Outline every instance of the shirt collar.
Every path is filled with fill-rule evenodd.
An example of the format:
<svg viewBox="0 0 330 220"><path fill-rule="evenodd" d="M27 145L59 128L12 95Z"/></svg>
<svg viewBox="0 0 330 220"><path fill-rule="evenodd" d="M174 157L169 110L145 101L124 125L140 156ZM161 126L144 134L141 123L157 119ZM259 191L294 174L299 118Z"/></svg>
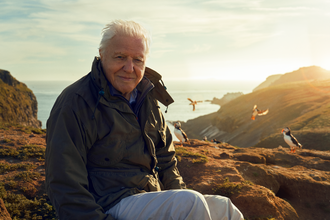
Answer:
<svg viewBox="0 0 330 220"><path fill-rule="evenodd" d="M138 91L135 87L134 90L131 92L129 102L131 105L134 101L135 103L138 95Z"/></svg>
<svg viewBox="0 0 330 220"><path fill-rule="evenodd" d="M109 87L110 93L113 96L121 96L123 97L121 93L116 89L113 87L111 83L107 80L107 83ZM135 87L134 90L131 92L129 102L131 104L136 101L138 95L138 91Z"/></svg>

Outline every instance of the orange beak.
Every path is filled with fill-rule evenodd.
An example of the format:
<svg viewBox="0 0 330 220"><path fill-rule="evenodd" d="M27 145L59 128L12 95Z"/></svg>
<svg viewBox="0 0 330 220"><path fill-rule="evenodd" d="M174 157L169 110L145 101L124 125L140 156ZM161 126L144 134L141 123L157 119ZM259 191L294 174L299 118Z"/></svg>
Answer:
<svg viewBox="0 0 330 220"><path fill-rule="evenodd" d="M284 129L282 129L281 133L283 133Z"/></svg>

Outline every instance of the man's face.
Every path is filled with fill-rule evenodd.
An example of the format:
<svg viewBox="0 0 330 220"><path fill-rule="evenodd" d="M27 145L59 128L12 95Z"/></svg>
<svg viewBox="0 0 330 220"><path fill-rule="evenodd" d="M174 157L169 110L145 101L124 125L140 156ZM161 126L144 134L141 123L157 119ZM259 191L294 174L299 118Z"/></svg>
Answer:
<svg viewBox="0 0 330 220"><path fill-rule="evenodd" d="M105 72L106 77L114 87L116 89L121 92L124 97L129 100L130 94L142 79L144 75L145 68L146 54L146 47L143 39L141 38L127 36L115 35L110 41L106 49L104 54L100 54L103 69Z"/></svg>

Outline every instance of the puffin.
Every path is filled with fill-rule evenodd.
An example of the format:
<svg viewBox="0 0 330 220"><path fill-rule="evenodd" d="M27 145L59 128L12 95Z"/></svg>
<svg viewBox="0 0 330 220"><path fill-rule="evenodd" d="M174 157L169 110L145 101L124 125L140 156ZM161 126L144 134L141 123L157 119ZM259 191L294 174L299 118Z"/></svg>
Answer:
<svg viewBox="0 0 330 220"><path fill-rule="evenodd" d="M218 139L213 139L210 141L216 144L221 144L223 142L216 140Z"/></svg>
<svg viewBox="0 0 330 220"><path fill-rule="evenodd" d="M291 131L289 127L285 127L287 128L282 129L282 132L284 136L284 140L290 147L290 153L295 153L295 150L298 148L302 148L302 146L298 141L291 133Z"/></svg>
<svg viewBox="0 0 330 220"><path fill-rule="evenodd" d="M189 140L186 134L181 128L181 123L179 122L175 122L174 125L174 133L179 140L180 140L181 146L183 146L183 142L188 142L190 144Z"/></svg>
<svg viewBox="0 0 330 220"><path fill-rule="evenodd" d="M259 110L257 107L257 105L254 105L252 112L252 114L251 119L254 120L256 119L254 118L258 115L259 116L266 115L269 111L269 109L263 110Z"/></svg>
<svg viewBox="0 0 330 220"><path fill-rule="evenodd" d="M191 103L188 105L193 105L193 111L195 111L195 105L199 102L204 102L202 101L193 101L192 99L188 98L187 98Z"/></svg>

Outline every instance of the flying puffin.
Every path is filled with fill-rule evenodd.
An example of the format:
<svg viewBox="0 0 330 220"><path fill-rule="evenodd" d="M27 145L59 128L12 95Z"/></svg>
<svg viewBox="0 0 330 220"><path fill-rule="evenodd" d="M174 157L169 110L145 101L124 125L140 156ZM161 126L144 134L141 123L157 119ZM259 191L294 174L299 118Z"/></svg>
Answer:
<svg viewBox="0 0 330 220"><path fill-rule="evenodd" d="M252 114L251 119L254 120L256 119L254 118L258 115L259 116L266 115L269 111L269 109L263 110L259 110L257 107L257 105L254 105L252 112Z"/></svg>
<svg viewBox="0 0 330 220"><path fill-rule="evenodd" d="M295 153L296 148L302 148L302 146L294 136L292 135L289 127L285 127L287 128L282 129L282 134L283 132L285 142L290 146L290 153Z"/></svg>
<svg viewBox="0 0 330 220"><path fill-rule="evenodd" d="M195 111L195 105L199 102L204 102L202 101L193 101L192 99L188 98L187 98L191 103L188 105L193 105L193 111Z"/></svg>
<svg viewBox="0 0 330 220"><path fill-rule="evenodd" d="M181 128L181 123L179 122L175 122L174 125L174 133L179 140L180 140L181 146L183 146L183 142L188 142L190 144L189 140L186 134Z"/></svg>

